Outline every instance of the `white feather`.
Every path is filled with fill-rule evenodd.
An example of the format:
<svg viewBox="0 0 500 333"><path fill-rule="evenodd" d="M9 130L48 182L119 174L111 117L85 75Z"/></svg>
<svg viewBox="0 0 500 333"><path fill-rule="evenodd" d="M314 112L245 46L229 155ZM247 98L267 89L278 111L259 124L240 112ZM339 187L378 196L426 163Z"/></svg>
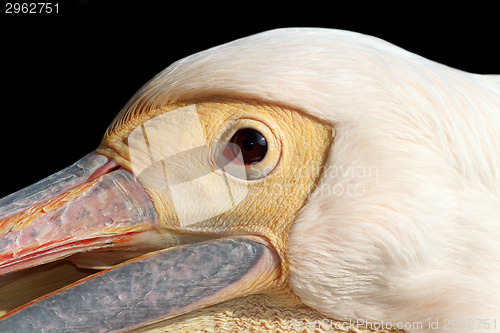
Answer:
<svg viewBox="0 0 500 333"><path fill-rule="evenodd" d="M338 319L360 319L398 323L422 322L424 329L427 322L439 319L440 330L445 331L446 320L464 320L496 319L500 330L500 88L498 80L453 69L420 57L379 39L345 31L318 29L281 29L252 36L199 53L175 63L157 76L136 95L128 107L138 110L187 99L215 95L250 98L286 105L330 123L334 127L335 137L328 159L316 189L294 224L289 235L287 253L291 269L291 286L304 302L328 316Z"/></svg>

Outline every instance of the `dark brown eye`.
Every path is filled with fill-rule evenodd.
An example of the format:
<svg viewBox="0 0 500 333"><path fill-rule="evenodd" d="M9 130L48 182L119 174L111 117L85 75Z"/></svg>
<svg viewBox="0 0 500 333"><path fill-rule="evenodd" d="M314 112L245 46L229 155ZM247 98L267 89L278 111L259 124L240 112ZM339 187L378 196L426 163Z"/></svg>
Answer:
<svg viewBox="0 0 500 333"><path fill-rule="evenodd" d="M223 154L231 161L236 160L239 156L239 160L243 159L243 163L246 165L250 165L262 161L265 157L268 149L268 145L266 139L261 133L254 129L249 128L245 128L237 131L233 136L226 147Z"/></svg>

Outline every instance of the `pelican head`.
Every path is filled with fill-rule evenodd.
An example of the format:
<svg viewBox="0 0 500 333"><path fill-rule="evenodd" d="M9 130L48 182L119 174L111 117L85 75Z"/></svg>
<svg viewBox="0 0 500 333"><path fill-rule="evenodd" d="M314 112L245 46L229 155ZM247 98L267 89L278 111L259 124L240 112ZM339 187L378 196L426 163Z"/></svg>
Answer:
<svg viewBox="0 0 500 333"><path fill-rule="evenodd" d="M206 50L172 64L141 88L115 118L97 149L64 170L0 200L0 274L7 274L66 258L78 266L104 270L8 313L0 323L0 331L80 330L121 331L176 317L225 301L256 294L274 295L278 290L289 290L289 297L327 318L344 321L399 323L419 322L418 330L445 330L446 320L498 318L500 305L500 85L494 77L467 73L427 60L379 39L347 31L300 28L269 31Z"/></svg>

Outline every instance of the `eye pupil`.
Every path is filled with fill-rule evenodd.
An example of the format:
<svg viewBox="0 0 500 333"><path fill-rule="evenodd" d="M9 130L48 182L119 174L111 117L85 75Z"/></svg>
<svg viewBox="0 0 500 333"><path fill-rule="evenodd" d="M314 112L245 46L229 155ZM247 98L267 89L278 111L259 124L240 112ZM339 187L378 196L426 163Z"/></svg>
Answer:
<svg viewBox="0 0 500 333"><path fill-rule="evenodd" d="M250 138L245 138L242 143L242 146L243 150L247 151L251 151L254 147L255 142Z"/></svg>
<svg viewBox="0 0 500 333"><path fill-rule="evenodd" d="M267 151L267 142L265 138L261 133L254 129L246 128L237 131L230 140L230 144L226 150L225 154L229 159L234 160L241 154L244 164L248 165L259 162L265 158Z"/></svg>

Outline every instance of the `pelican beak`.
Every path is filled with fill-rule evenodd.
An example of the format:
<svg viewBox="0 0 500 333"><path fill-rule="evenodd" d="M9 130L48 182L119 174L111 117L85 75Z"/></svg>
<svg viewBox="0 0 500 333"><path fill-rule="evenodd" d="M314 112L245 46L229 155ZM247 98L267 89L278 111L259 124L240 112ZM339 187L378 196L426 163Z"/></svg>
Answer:
<svg viewBox="0 0 500 333"><path fill-rule="evenodd" d="M43 180L0 200L0 275L6 274L68 257L72 262L89 263L94 269L102 257L110 253L119 253L111 257L116 263L105 259L107 269L35 300L0 317L0 331L15 332L75 331L94 332L105 332L129 330L163 320L230 299L268 290L277 282L280 272L280 259L270 245L260 237L244 236L220 238L191 235L174 236L175 232L160 226L158 215L153 204L145 190L132 173L121 167L111 159L97 153L91 153L67 168Z"/></svg>
<svg viewBox="0 0 500 333"><path fill-rule="evenodd" d="M95 153L90 153L72 165L30 186L0 200L0 275L39 265L90 250L116 248L125 249L138 246L134 241L143 232L155 230L158 226L157 215L150 200L134 176L108 157Z"/></svg>
<svg viewBox="0 0 500 333"><path fill-rule="evenodd" d="M216 99L176 104L158 109L144 118L122 115L108 133L97 150L63 171L2 200L0 208L0 275L67 257L81 266L97 268L102 258L114 253L100 268L109 268L10 312L0 319L0 332L39 332L54 331L113 332L133 329L187 313L197 309L252 294L273 292L286 285L288 270L285 255L287 233L318 177L331 140L331 127L283 108L227 99ZM232 140L241 127L253 129L266 139L265 156L261 163L246 164L241 149L234 148ZM305 144L312 132L316 143ZM295 124L300 131L293 130L288 124Z"/></svg>

